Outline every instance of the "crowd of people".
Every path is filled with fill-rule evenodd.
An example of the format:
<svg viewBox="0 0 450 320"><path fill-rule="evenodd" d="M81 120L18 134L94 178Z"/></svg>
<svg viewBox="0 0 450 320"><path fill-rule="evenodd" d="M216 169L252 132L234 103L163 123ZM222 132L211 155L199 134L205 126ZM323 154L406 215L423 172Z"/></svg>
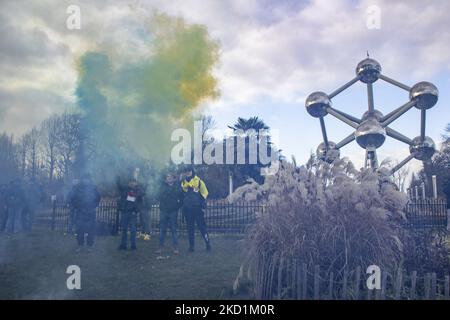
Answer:
<svg viewBox="0 0 450 320"><path fill-rule="evenodd" d="M30 231L32 226L35 214L45 199L45 197L42 186L34 179L28 180L14 179L9 183L4 185L0 185L0 232L5 232L14 233L22 231Z"/></svg>
<svg viewBox="0 0 450 320"><path fill-rule="evenodd" d="M204 241L206 250L211 251L210 241L204 216L204 212L208 191L205 183L197 176L193 167L189 167L184 170L179 179L175 172L168 172L159 189L157 198L160 208L160 223L159 246L157 253L163 253L167 231L170 230L172 241L172 249L174 254L179 254L177 223L179 210L182 209L188 230L189 246L188 250L193 253L195 246L195 225L197 225ZM100 195L90 176L85 174L80 181L74 184L68 196L68 204L71 209L69 228L76 227L78 250L82 249L85 244L89 247L94 246L94 238L96 231L96 211L101 199ZM140 219L143 235L150 235L148 213L144 205L145 190L138 184L137 179L131 178L126 186L118 186L120 194L118 203L121 225L121 237L118 250L127 250L129 245L129 250L136 250L137 226Z"/></svg>

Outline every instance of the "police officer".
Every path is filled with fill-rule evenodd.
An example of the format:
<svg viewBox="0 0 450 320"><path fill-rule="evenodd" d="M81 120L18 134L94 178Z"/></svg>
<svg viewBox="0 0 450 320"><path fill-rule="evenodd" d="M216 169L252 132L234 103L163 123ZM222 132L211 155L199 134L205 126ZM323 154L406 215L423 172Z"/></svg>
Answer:
<svg viewBox="0 0 450 320"><path fill-rule="evenodd" d="M211 246L203 211L206 206L206 201L208 194L207 188L204 182L196 175L193 167L189 166L184 171L182 177L181 186L183 193L183 213L188 227L189 249L190 253L194 251L195 230L195 224L197 224L206 246L207 251L211 251Z"/></svg>
<svg viewBox="0 0 450 320"><path fill-rule="evenodd" d="M96 208L98 207L101 197L96 186L93 183L90 174L84 174L79 184L74 189L69 200L71 205L75 209L76 215L75 219L76 223L77 240L78 246L78 252L85 245L85 235L87 232L87 246L92 247L94 243L94 237L96 230Z"/></svg>

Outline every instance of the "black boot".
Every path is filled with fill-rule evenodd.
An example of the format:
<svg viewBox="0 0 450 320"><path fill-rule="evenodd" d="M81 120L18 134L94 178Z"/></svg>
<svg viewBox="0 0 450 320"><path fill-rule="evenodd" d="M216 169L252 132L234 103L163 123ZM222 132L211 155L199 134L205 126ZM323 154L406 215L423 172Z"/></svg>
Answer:
<svg viewBox="0 0 450 320"><path fill-rule="evenodd" d="M206 251L209 252L211 251L211 248L210 241L208 233L205 233L203 236L203 238L205 242L206 247Z"/></svg>

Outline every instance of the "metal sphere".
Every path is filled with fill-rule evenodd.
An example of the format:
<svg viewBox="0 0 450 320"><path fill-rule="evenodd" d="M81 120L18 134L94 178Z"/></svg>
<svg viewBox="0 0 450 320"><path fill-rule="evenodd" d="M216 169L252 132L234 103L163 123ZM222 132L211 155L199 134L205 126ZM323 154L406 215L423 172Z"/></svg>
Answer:
<svg viewBox="0 0 450 320"><path fill-rule="evenodd" d="M368 118L370 119L364 121L360 124L355 132L355 137L357 142L362 148L367 149L368 147L379 148L384 142L386 138L386 131L377 120L373 118Z"/></svg>
<svg viewBox="0 0 450 320"><path fill-rule="evenodd" d="M356 68L356 75L360 77L360 81L364 82L365 83L372 83L378 80L379 76L381 72L381 65L375 60L370 58L366 58L359 63L358 64Z"/></svg>
<svg viewBox="0 0 450 320"><path fill-rule="evenodd" d="M420 160L428 160L432 157L436 150L434 141L429 137L427 135L422 142L420 135L419 137L414 138L413 141L413 145L410 146L410 153L413 154L415 159Z"/></svg>
<svg viewBox="0 0 450 320"><path fill-rule="evenodd" d="M331 106L331 101L326 93L322 92L314 92L307 97L305 104L305 106L308 112L311 116L319 118L324 116L327 115L327 107Z"/></svg>
<svg viewBox="0 0 450 320"><path fill-rule="evenodd" d="M329 147L327 148L324 142L320 143L318 147L317 146L316 154L318 158L319 159L328 163L331 163L340 158L340 150L336 148L336 143L329 141L328 144Z"/></svg>
<svg viewBox="0 0 450 320"><path fill-rule="evenodd" d="M380 121L382 119L383 115L379 110L375 110L371 111L366 111L363 115L361 119L363 121L370 119L377 119L375 120Z"/></svg>
<svg viewBox="0 0 450 320"><path fill-rule="evenodd" d="M436 86L429 82L420 82L416 84L411 88L410 93L410 100L417 100L416 108L421 109L428 109L432 107L436 104L438 100L439 92Z"/></svg>

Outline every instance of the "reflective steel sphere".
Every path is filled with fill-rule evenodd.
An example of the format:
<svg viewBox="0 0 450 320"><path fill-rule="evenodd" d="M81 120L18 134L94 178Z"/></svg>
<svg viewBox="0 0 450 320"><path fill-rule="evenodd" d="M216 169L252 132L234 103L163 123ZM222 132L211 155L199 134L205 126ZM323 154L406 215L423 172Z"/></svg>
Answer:
<svg viewBox="0 0 450 320"><path fill-rule="evenodd" d="M322 117L328 114L327 113L326 107L331 106L331 101L326 93L322 92L314 92L307 97L305 104L307 110L310 115L314 117Z"/></svg>
<svg viewBox="0 0 450 320"><path fill-rule="evenodd" d="M374 112L368 111L366 111L363 115L361 119L363 121L370 119L377 119L375 120L380 121L383 116L383 115L380 111L376 110L372 111Z"/></svg>
<svg viewBox="0 0 450 320"><path fill-rule="evenodd" d="M365 83L372 83L379 79L378 78L381 72L381 65L375 60L370 58L366 58L359 63L358 64L356 68L356 75L360 76L360 81L364 82Z"/></svg>
<svg viewBox="0 0 450 320"><path fill-rule="evenodd" d="M421 109L428 109L432 107L436 104L438 100L439 92L436 86L429 82L419 82L412 87L410 91L410 100L417 100L416 108Z"/></svg>
<svg viewBox="0 0 450 320"><path fill-rule="evenodd" d="M355 137L357 142L361 147L365 149L369 147L378 148L383 144L386 138L386 131L375 118L370 118L362 122L359 126L355 132Z"/></svg>
<svg viewBox="0 0 450 320"><path fill-rule="evenodd" d="M324 142L320 143L316 151L317 158L328 163L331 163L340 158L340 150L336 148L336 143L330 141L328 142L329 148L327 149Z"/></svg>
<svg viewBox="0 0 450 320"><path fill-rule="evenodd" d="M410 146L410 153L413 154L415 159L420 160L427 160L431 159L431 158L435 152L435 144L434 142L431 138L427 136L425 138L422 142L420 136L413 139L413 145Z"/></svg>

